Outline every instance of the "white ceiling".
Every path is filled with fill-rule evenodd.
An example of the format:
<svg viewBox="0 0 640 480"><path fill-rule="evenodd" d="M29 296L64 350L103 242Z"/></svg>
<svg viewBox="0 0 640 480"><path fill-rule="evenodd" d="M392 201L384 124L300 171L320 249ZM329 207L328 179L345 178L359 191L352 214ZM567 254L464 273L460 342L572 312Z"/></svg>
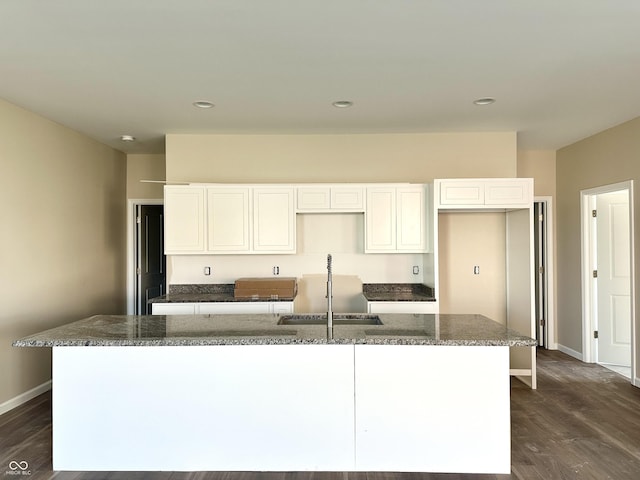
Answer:
<svg viewBox="0 0 640 480"><path fill-rule="evenodd" d="M165 133L357 133L471 131L517 131L520 148L553 150L640 115L640 0L112 0L99 2L83 0L1 0L0 5L0 97L129 153L163 153ZM210 100L216 108L201 111L191 105L195 100ZM496 97L496 104L483 107L473 105L474 98ZM354 107L340 110L330 105L335 100L353 100ZM134 144L125 144L118 139L124 133L140 139Z"/></svg>

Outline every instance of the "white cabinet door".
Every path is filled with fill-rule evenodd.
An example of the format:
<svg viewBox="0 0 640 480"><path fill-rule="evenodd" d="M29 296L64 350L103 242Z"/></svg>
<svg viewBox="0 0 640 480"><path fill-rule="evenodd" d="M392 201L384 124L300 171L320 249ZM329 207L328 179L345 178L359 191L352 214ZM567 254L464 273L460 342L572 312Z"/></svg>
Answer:
<svg viewBox="0 0 640 480"><path fill-rule="evenodd" d="M499 180L490 180L485 182L485 205L517 206L521 205L526 206L532 202L531 182L527 179L501 179Z"/></svg>
<svg viewBox="0 0 640 480"><path fill-rule="evenodd" d="M270 306L269 302L203 302L196 305L196 313L201 314L266 314L270 313Z"/></svg>
<svg viewBox="0 0 640 480"><path fill-rule="evenodd" d="M451 180L453 181L442 180L440 183L440 198L439 200L441 205L483 205L485 201L484 197L485 193L483 180Z"/></svg>
<svg viewBox="0 0 640 480"><path fill-rule="evenodd" d="M366 231L365 253L386 252L394 251L396 248L396 189L393 187L368 187L366 197L365 229Z"/></svg>
<svg viewBox="0 0 640 480"><path fill-rule="evenodd" d="M424 251L426 248L426 224L425 191L423 187L409 187L405 188L398 188L396 196L397 208L397 230L396 249L399 251Z"/></svg>
<svg viewBox="0 0 640 480"><path fill-rule="evenodd" d="M253 189L253 251L260 253L295 253L296 246L295 241L295 226L294 187L261 187Z"/></svg>
<svg viewBox="0 0 640 480"><path fill-rule="evenodd" d="M206 220L205 191L204 187L184 186L165 186L164 192L165 238L165 254L185 254L203 253L205 249L205 228Z"/></svg>
<svg viewBox="0 0 640 480"><path fill-rule="evenodd" d="M247 252L250 247L250 188L236 187L207 187L208 249L209 253L240 253Z"/></svg>
<svg viewBox="0 0 640 480"><path fill-rule="evenodd" d="M386 301L384 302L368 302L368 313L373 314L393 313L414 314L433 314L438 313L438 306L437 302L400 302Z"/></svg>
<svg viewBox="0 0 640 480"><path fill-rule="evenodd" d="M181 315L183 314L188 315L195 313L196 304L192 303L153 303L152 306L152 315Z"/></svg>
<svg viewBox="0 0 640 480"><path fill-rule="evenodd" d="M349 211L364 211L364 203L363 188L356 186L338 186L334 187L331 187L331 209Z"/></svg>
<svg viewBox="0 0 640 480"><path fill-rule="evenodd" d="M297 211L322 211L330 209L331 205L331 191L330 187L317 186L319 187L297 187Z"/></svg>

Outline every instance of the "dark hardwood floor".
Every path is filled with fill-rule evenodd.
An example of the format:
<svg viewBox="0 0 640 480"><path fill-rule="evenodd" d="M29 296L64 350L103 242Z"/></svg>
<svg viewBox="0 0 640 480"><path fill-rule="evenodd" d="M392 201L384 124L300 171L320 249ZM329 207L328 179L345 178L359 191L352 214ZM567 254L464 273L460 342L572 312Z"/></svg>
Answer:
<svg viewBox="0 0 640 480"><path fill-rule="evenodd" d="M631 386L628 380L600 366L582 363L559 352L540 350L538 356L538 391L532 391L515 379L512 384L512 475L481 475L410 473L332 473L294 472L272 473L216 472L53 472L51 464L51 394L44 394L0 417L0 480L14 478L69 480L435 480L504 479L537 480L563 479L630 480L640 479L640 389ZM13 461L28 461L30 475L12 475L8 464Z"/></svg>

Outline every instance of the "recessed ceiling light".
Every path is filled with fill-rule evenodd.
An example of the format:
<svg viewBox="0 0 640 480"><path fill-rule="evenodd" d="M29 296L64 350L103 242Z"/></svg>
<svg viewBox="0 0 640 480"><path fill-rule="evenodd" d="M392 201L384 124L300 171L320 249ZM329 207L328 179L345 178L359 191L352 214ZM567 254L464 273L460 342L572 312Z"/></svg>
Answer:
<svg viewBox="0 0 640 480"><path fill-rule="evenodd" d="M488 105L495 103L495 99L490 97L485 97L487 98L482 98L476 99L473 103L476 105L481 105L479 106Z"/></svg>
<svg viewBox="0 0 640 480"><path fill-rule="evenodd" d="M206 109L214 107L214 105L212 102L206 101L197 101L193 103L193 106L198 107L196 108Z"/></svg>
<svg viewBox="0 0 640 480"><path fill-rule="evenodd" d="M130 135L121 135L120 140L124 142L133 142L137 139L134 136Z"/></svg>
<svg viewBox="0 0 640 480"><path fill-rule="evenodd" d="M340 100L342 101L336 101L332 103L333 106L337 108L348 108L352 106L353 106L353 102L345 100Z"/></svg>

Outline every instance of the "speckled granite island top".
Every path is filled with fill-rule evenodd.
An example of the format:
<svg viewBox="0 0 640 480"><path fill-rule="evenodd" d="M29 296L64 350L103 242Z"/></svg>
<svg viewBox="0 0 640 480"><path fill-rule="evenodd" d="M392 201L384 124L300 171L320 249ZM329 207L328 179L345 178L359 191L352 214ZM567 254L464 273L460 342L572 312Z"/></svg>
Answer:
<svg viewBox="0 0 640 480"><path fill-rule="evenodd" d="M161 316L97 315L74 322L17 340L12 345L19 347L98 346L188 346L211 345L327 344L427 345L494 346L536 346L536 340L508 329L504 326L481 315L467 314L379 314L382 325L336 325L333 329L333 335L329 336L325 325L277 325L283 315L256 314L252 315L173 315Z"/></svg>

